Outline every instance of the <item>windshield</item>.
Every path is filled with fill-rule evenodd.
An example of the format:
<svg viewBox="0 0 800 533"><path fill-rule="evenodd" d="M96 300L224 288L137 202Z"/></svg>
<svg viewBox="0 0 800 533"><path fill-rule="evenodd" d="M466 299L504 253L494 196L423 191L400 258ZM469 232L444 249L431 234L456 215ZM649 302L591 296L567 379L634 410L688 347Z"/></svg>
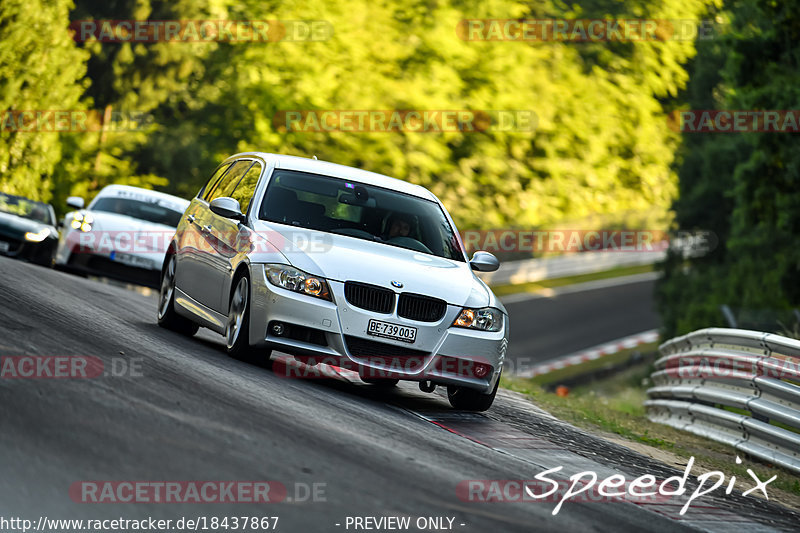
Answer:
<svg viewBox="0 0 800 533"><path fill-rule="evenodd" d="M97 211L113 213L124 215L157 224L165 225L173 227L177 227L183 213L161 205L158 201L148 202L117 197L104 197L98 199L91 208L93 211Z"/></svg>
<svg viewBox="0 0 800 533"><path fill-rule="evenodd" d="M326 176L286 170L276 170L270 182L258 217L263 220L302 227L396 246L459 261L465 261L454 232L441 207L435 202L391 190Z"/></svg>
<svg viewBox="0 0 800 533"><path fill-rule="evenodd" d="M8 195L0 192L0 212L4 212L39 222L49 225L54 225L54 216L52 210L48 204L37 202L23 197Z"/></svg>

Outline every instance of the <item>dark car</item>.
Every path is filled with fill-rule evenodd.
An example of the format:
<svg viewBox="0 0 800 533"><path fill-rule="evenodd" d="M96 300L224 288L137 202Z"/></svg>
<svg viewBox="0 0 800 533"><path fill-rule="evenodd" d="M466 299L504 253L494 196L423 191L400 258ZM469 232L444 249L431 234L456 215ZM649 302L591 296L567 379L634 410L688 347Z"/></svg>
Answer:
<svg viewBox="0 0 800 533"><path fill-rule="evenodd" d="M58 242L59 235L56 225L55 214L52 206L23 197L0 193L0 254L29 261L46 266L52 265Z"/></svg>

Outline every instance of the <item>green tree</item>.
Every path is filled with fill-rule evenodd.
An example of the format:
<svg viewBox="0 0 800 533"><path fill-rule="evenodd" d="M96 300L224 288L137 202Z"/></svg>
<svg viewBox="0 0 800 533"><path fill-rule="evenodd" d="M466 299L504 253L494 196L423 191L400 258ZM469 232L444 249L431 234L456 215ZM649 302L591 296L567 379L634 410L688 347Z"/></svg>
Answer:
<svg viewBox="0 0 800 533"><path fill-rule="evenodd" d="M90 53L84 87L84 104L100 111L151 112L155 121L146 131L94 132L61 139L62 163L45 173L59 202L69 193L89 196L110 182L161 188L185 196L193 194L220 159L236 151L259 150L309 156L369 169L427 186L445 202L461 227L535 227L594 217L664 221L677 189L672 160L680 137L667 127L665 111L674 108L688 77L684 66L696 52L693 41L667 38L637 42L473 42L460 39L456 29L462 19L517 18L639 18L699 20L711 0L659 0L655 2L595 0L569 4L555 0L530 5L509 0L453 0L394 3L360 0L311 5L292 0L273 4L254 0L181 0L169 3L146 0L79 0L69 19L143 19L326 20L334 31L327 41L238 42L83 43L79 46ZM277 112L304 110L531 110L537 117L534 131L501 131L421 133L287 131L273 120Z"/></svg>
<svg viewBox="0 0 800 533"><path fill-rule="evenodd" d="M678 229L701 229L714 231L719 239L719 247L703 257L687 259L672 256L664 266L665 275L658 292L665 333L671 335L713 325L726 325L718 307L724 303L736 309L772 311L772 329L782 329L777 319L781 311L798 306L800 297L797 280L800 273L800 253L796 245L800 222L800 155L796 150L797 142L792 133L753 132L749 133L686 134L679 170L681 195L674 207ZM690 87L690 103L695 109L792 110L800 104L798 60L800 56L800 5L796 2L773 2L764 0L729 3L720 16L730 21L718 38L700 48Z"/></svg>
<svg viewBox="0 0 800 533"><path fill-rule="evenodd" d="M63 137L74 134L42 131L19 131L20 122L15 112L44 110L83 110L80 98L87 85L83 77L86 71L85 63L88 55L77 48L68 31L70 0L4 0L0 5L0 109L3 113L4 121L0 133L0 190L46 201L50 199L54 173L62 157Z"/></svg>
<svg viewBox="0 0 800 533"><path fill-rule="evenodd" d="M665 108L687 81L684 65L695 53L692 40L645 41L633 43L469 42L459 39L455 28L463 18L572 17L633 17L698 19L705 11L706 2L695 0L644 2L595 2L581 8L545 2L535 9L506 0L487 2L431 2L419 0L397 5L370 2L330 3L324 6L284 2L278 8L247 0L239 5L252 18L313 19L330 21L335 32L330 41L229 44L217 46L208 58L204 75L191 90L198 98L165 119L138 159L149 172L170 177L170 189L186 195L197 188L218 159L238 150L254 149L309 156L366 168L430 187L445 203L463 227L534 226L599 214L638 212L663 222L676 190L676 174L670 167L679 136L667 127ZM539 118L536 131L416 133L286 132L276 127L272 120L276 112L296 109L414 109L533 110Z"/></svg>
<svg viewBox="0 0 800 533"><path fill-rule="evenodd" d="M180 115L184 108L196 105L197 95L189 88L198 86L198 80L203 79L209 56L217 44L204 42L106 42L90 39L81 43L81 47L89 53L87 79L90 83L83 97L103 116L107 112L125 117L135 114L148 114L155 121ZM147 126L94 132L68 139L68 159L56 173L54 190L59 203L72 193L90 197L110 182L151 188L167 188L171 179L178 181L181 177L140 169L140 161L149 159L150 151L147 147L156 131L164 127L146 122ZM147 0L77 0L75 8L70 15L70 21L173 20L225 19L228 14L229 0L181 0L173 2L151 2ZM153 146L152 150L159 151L161 147Z"/></svg>

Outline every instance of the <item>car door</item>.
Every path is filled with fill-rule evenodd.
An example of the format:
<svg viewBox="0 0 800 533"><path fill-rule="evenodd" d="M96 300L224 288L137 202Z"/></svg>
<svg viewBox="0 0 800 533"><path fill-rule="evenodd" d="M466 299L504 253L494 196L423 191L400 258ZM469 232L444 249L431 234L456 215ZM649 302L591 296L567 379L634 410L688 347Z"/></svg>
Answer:
<svg viewBox="0 0 800 533"><path fill-rule="evenodd" d="M202 285L201 278L203 270L200 254L205 245L205 240L200 231L198 220L205 205L204 197L213 191L230 167L232 163L224 163L217 168L203 188L191 202L177 228L176 237L177 246L176 261L175 284L177 288L184 292L190 297L197 300L199 289Z"/></svg>
<svg viewBox="0 0 800 533"><path fill-rule="evenodd" d="M212 226L215 215L209 210L209 203L216 197L224 196L226 192L233 189L238 181L251 165L252 160L235 160L221 178L207 190L204 191L201 198L196 199L197 206L191 213L194 217L191 221L187 221L187 225L192 227L192 243L194 249L183 258L184 272L180 274L183 290L196 301L208 308L219 312L219 286L214 284L216 280L215 274L222 259L219 256L217 243L213 235Z"/></svg>
<svg viewBox="0 0 800 533"><path fill-rule="evenodd" d="M219 285L219 298L220 312L227 313L232 280L231 273L241 259L250 250L250 230L247 226L235 221L212 213L213 220L212 225L213 236L219 251L219 262L215 263L214 283ZM263 171L263 165L256 160L238 182L234 188L221 195L231 197L237 200L243 213L248 214L249 208L259 180Z"/></svg>
<svg viewBox="0 0 800 533"><path fill-rule="evenodd" d="M203 288L199 290L203 298L200 302L213 310L227 315L227 299L223 302L221 295L223 286L228 278L233 258L236 254L235 248L231 246L239 230L237 222L215 214L210 209L208 204L216 198L231 196L242 178L247 174L254 161L250 159L242 159L236 161L214 190L203 200L207 201L202 210L202 218L198 219L200 231L205 242L204 250L201 255L203 263Z"/></svg>

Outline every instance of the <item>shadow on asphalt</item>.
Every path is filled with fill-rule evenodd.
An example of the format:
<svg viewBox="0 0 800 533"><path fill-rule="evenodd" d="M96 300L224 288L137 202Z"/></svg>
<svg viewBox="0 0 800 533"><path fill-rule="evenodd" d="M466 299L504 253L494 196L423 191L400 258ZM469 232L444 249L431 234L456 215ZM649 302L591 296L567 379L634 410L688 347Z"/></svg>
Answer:
<svg viewBox="0 0 800 533"><path fill-rule="evenodd" d="M401 382L396 386L390 388L364 383L353 373L342 374L334 371L327 365L322 364L311 366L295 360L295 364L300 366L289 372L286 365L281 359L276 360L276 355L292 358L279 352L273 352L273 369L268 369L263 365L237 360L227 357L222 336L203 328L194 337L187 337L161 328L154 322L141 321L137 325L144 330L174 342L181 338L187 343L185 347L190 348L192 344L204 346L237 368L250 368L262 371L283 380L287 379L321 387L364 400L385 404L394 407L417 412L433 413L440 412L455 412L447 401L445 387L438 387L435 393L425 393L419 390L416 382Z"/></svg>

